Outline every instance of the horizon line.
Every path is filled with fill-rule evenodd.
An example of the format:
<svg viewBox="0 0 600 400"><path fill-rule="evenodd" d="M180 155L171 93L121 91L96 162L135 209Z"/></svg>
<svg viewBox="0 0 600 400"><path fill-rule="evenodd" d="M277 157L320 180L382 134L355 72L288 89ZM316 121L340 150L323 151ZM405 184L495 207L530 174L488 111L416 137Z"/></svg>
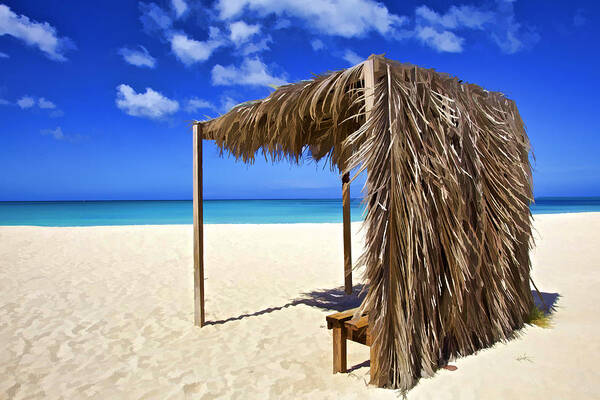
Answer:
<svg viewBox="0 0 600 400"><path fill-rule="evenodd" d="M188 199L90 199L68 200L0 200L0 203L19 202L41 203L45 202L49 203L50 202L125 202L146 201L151 202L174 201L182 202L189 201L193 201L193 199ZM204 198L203 201L255 201L278 200L342 200L342 197L324 197L322 198ZM534 197L534 201L546 199L565 199L569 198L574 199L600 199L600 196L594 195L590 196L542 196ZM351 197L351 200L363 200L365 197Z"/></svg>

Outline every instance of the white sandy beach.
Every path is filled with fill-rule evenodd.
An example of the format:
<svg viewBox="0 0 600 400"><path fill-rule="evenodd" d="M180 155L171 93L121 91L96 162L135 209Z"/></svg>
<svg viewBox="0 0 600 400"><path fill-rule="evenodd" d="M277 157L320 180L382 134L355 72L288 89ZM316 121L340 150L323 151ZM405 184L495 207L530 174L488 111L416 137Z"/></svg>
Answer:
<svg viewBox="0 0 600 400"><path fill-rule="evenodd" d="M348 343L348 366L356 366L350 374L332 374L331 333L325 325L326 314L357 305L342 296L342 233L340 224L294 224L286 225L205 225L207 319L213 323L201 329L193 326L192 226L83 227L79 228L0 227L0 399L81 399L188 399L236 398L243 399L290 398L331 399L398 398L398 392L368 386L368 348L355 343ZM518 338L453 362L458 371L441 370L434 378L424 379L409 393L408 399L600 399L600 315L600 213L537 215L535 221L537 248L532 253L534 279L542 292L559 295L552 328L526 327ZM356 260L362 245L361 224L354 224L353 256Z"/></svg>

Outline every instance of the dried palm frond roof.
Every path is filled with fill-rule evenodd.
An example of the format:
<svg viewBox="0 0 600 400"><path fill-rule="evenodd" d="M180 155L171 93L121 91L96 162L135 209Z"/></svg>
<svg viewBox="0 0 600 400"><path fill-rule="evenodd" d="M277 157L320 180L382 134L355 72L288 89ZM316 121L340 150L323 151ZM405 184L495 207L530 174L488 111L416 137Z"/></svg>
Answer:
<svg viewBox="0 0 600 400"><path fill-rule="evenodd" d="M373 351L378 361L371 366L371 382L381 386L409 390L422 375L430 375L450 358L470 354L497 341L509 339L524 323L531 308L529 245L531 241L531 218L529 203L533 200L528 139L515 103L503 95L431 70L376 57L366 61L379 64L374 70L375 84L367 95L363 77L364 63L280 88L263 100L238 106L219 118L201 123L204 138L214 140L220 148L247 162L252 162L257 151L274 160L285 158L297 161L307 145L316 160L329 155L331 164L345 171L359 167L368 171L364 198L367 205L365 251L358 264L366 266L367 294L361 307L369 314ZM364 109L368 99L372 107Z"/></svg>
<svg viewBox="0 0 600 400"><path fill-rule="evenodd" d="M275 162L285 158L296 162L308 145L312 157L317 160L329 155L332 165L337 165L351 154L351 149L344 149L343 142L349 134L358 130L364 122L364 99L362 75L363 62L348 69L324 73L309 79L281 86L264 99L248 101L237 105L224 115L210 120L197 122L203 126L203 138L215 141L219 148L246 162L252 163L257 152L262 152L265 157ZM474 96L477 103L489 103L490 108L496 106L499 100L507 104L513 102L500 93L487 91L476 85L464 83L457 78L440 72L390 60L377 56L380 61L423 81L418 84L427 84L436 95L436 100L442 104L450 98L444 95L450 88L465 92L465 97ZM450 109L440 116L446 118L457 118L450 115Z"/></svg>
<svg viewBox="0 0 600 400"><path fill-rule="evenodd" d="M234 107L226 114L210 121L202 122L204 139L213 139L221 150L226 150L236 157L246 162L253 162L256 153L260 150L274 161L284 158L297 161L307 145L312 155L317 160L329 155L333 164L338 164L342 157L341 144L348 134L361 127L358 115L362 111L359 103L360 93L359 88L362 71L361 65L349 69L320 75L312 79L282 86L265 99L241 104Z"/></svg>

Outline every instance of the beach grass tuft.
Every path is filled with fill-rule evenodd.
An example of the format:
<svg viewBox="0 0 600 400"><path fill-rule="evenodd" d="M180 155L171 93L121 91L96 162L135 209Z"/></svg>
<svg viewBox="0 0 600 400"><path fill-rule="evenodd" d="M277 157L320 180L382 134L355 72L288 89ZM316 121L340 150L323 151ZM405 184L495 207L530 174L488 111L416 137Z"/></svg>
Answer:
<svg viewBox="0 0 600 400"><path fill-rule="evenodd" d="M527 324L534 325L538 326L542 328L552 328L551 314L545 312L536 306L534 305L531 310L525 321Z"/></svg>

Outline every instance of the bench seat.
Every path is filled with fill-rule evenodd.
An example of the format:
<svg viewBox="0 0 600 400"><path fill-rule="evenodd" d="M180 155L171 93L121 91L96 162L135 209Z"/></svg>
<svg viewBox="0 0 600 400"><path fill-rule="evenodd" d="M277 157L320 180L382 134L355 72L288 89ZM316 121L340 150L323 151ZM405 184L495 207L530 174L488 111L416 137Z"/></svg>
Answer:
<svg viewBox="0 0 600 400"><path fill-rule="evenodd" d="M349 340L369 346L371 345L371 337L368 322L368 315L364 314L354 319L354 315L359 309L355 308L326 316L327 328L333 330L333 373L342 372L347 372L347 348L346 341ZM373 354L371 354L371 362L373 365Z"/></svg>

